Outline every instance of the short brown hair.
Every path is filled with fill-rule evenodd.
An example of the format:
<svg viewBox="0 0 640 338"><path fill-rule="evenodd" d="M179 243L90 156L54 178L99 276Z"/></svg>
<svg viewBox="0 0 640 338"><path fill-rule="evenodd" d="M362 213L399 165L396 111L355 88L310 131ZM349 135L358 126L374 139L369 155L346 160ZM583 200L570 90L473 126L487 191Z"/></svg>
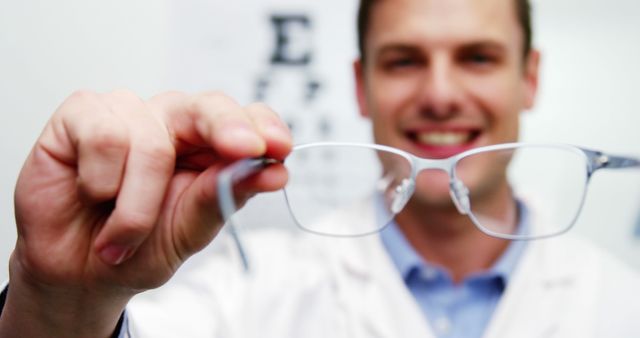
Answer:
<svg viewBox="0 0 640 338"><path fill-rule="evenodd" d="M523 44L523 55L526 59L532 47L531 6L529 0L515 0L516 6L516 12L518 20L523 30L523 35L524 39ZM357 19L358 46L360 54L360 59L365 60L365 37L368 30L372 8L377 1L378 0L361 0L360 2Z"/></svg>

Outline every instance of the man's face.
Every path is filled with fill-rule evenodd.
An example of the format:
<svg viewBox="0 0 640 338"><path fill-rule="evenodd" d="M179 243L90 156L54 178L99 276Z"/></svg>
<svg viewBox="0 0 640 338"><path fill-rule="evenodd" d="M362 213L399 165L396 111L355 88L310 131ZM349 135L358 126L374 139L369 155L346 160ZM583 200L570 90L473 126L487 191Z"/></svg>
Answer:
<svg viewBox="0 0 640 338"><path fill-rule="evenodd" d="M380 0L373 6L365 42L366 61L354 63L361 113L372 120L375 142L403 149L423 158L445 158L474 147L516 141L518 137L519 112L533 105L537 84L537 71L538 55L533 51L526 60L523 56L523 31L517 19L514 0ZM448 181L440 174L426 173L431 178L418 177L418 195L422 186L429 185L431 191L437 190L448 199ZM502 168L493 168L491 163L476 163L470 172L477 180L490 179L491 173Z"/></svg>

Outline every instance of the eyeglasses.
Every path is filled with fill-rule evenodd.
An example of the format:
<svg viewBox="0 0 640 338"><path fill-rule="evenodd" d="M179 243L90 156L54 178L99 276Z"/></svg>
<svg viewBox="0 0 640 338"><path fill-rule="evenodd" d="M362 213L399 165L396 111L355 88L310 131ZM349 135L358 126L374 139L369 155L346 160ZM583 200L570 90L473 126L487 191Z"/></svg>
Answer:
<svg viewBox="0 0 640 338"><path fill-rule="evenodd" d="M440 211L449 211L467 216L478 229L488 235L504 239L525 240L544 238L559 235L569 230L575 223L583 206L589 180L594 172L601 169L640 167L640 159L612 155L571 145L555 144L509 143L475 148L444 159L424 159L395 148L374 144L322 142L296 146L284 162L290 177L284 189L288 210L295 224L304 230L321 235L348 237L380 232L407 204L412 198ZM220 207L225 220L229 222L236 209L232 188L233 184L278 161L262 158L238 161L221 172L218 179L218 192ZM367 200L372 196L379 198L381 211L374 222L350 223L326 221L339 213ZM532 225L525 234L517 232L517 201L534 210L535 220L529 220ZM229 228L241 249L234 227Z"/></svg>

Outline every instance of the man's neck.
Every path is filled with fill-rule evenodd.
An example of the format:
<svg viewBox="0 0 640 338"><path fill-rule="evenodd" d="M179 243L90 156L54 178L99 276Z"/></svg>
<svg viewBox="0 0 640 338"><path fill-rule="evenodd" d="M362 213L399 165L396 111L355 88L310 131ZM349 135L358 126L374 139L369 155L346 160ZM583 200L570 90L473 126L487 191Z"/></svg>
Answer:
<svg viewBox="0 0 640 338"><path fill-rule="evenodd" d="M441 208L431 209L414 201L409 203L405 209L396 217L396 222L410 244L423 259L447 269L456 283L460 282L468 276L485 270L491 267L504 252L509 245L509 241L488 236L477 229L468 216L459 214L454 208L444 210ZM516 202L510 199L508 203L502 204L505 212L505 216L515 229L518 220Z"/></svg>

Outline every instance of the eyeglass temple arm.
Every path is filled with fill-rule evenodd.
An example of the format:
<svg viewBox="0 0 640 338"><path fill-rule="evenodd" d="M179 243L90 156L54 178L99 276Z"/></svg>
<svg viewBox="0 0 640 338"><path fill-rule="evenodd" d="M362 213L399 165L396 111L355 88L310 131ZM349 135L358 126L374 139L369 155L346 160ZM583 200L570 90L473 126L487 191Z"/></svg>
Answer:
<svg viewBox="0 0 640 338"><path fill-rule="evenodd" d="M261 158L255 159L247 159L236 162L221 171L218 176L217 183L217 192L219 205L224 221L229 224L228 230L232 237L239 254L245 272L249 272L249 264L245 249L236 228L231 219L232 215L238 210L233 197L233 185L242 180L257 172L268 165L279 162L277 160Z"/></svg>
<svg viewBox="0 0 640 338"><path fill-rule="evenodd" d="M640 168L640 159L629 157L623 156L619 156L592 150L587 150L583 149L589 158L592 166L592 172L604 168L618 169L627 168Z"/></svg>

